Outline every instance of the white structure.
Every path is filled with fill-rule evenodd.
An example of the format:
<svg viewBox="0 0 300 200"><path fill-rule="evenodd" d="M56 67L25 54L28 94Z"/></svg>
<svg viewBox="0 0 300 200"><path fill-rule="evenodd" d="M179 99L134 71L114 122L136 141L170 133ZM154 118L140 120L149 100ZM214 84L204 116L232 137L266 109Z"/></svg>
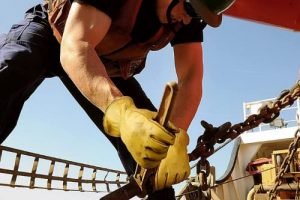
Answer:
<svg viewBox="0 0 300 200"><path fill-rule="evenodd" d="M249 192L255 183L253 178L246 169L249 163L260 158L271 158L272 152L276 150L288 149L289 145L294 139L295 132L298 128L297 123L297 113L299 113L299 99L290 107L283 109L278 117L274 121L269 124L262 124L258 127L243 134L240 137L239 143L236 142L238 149L234 165L232 169L226 170L232 172L227 175L229 176L224 175L223 177L228 177L221 182L233 180L237 180L225 184L221 184L214 189L219 199L226 200L246 200ZM244 119L253 114L258 114L259 110L262 106L276 100L274 99L267 99L265 100L243 103L244 111ZM246 178L239 179L239 178L244 177Z"/></svg>

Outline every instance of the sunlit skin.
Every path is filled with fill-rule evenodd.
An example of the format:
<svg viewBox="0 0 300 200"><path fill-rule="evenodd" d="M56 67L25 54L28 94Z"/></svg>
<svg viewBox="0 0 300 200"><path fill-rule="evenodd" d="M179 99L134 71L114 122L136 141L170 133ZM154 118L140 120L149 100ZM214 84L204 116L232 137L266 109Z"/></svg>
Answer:
<svg viewBox="0 0 300 200"><path fill-rule="evenodd" d="M111 19L106 14L91 6L73 2L66 24L61 46L61 62L64 69L83 95L93 103L97 107L104 112L109 104L115 99L122 96L122 94L109 78L109 69L106 69L101 60L96 53L95 48L102 40L106 34L111 24ZM179 88L178 95L174 109L171 115L171 121L178 127L187 130L196 112L202 96L202 77L203 73L202 50L201 42L193 43L179 44L174 46L174 56ZM190 23L191 19L184 10L182 0L171 11L172 21L180 21L185 24ZM156 0L157 6L157 14L162 24L167 22L166 12L171 0Z"/></svg>

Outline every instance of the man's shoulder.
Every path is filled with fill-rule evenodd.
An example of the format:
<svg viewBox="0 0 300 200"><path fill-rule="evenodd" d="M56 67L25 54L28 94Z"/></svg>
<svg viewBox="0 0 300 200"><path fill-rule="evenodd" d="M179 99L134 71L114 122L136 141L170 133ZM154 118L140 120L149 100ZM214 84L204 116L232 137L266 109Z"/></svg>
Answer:
<svg viewBox="0 0 300 200"><path fill-rule="evenodd" d="M72 1L80 3L84 3L92 6L100 10L105 13L112 18L113 18L117 15L119 11L122 6L126 1L122 0L70 0Z"/></svg>

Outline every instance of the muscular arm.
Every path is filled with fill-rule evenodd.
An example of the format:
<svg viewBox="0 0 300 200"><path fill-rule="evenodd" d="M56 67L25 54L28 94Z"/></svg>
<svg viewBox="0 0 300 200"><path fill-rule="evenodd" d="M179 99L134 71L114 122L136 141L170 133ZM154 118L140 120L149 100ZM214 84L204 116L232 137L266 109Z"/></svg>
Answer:
<svg viewBox="0 0 300 200"><path fill-rule="evenodd" d="M201 43L188 43L184 44L178 44L174 46L174 54L175 58L176 72L178 77L178 81L179 89L174 109L172 113L171 120L175 125L182 129L187 130L196 112L202 97L202 87L203 69L203 65L202 48Z"/></svg>
<svg viewBox="0 0 300 200"><path fill-rule="evenodd" d="M87 99L101 110L105 111L106 107L116 98L122 96L121 92L117 89L108 76L105 67L98 56L95 50L96 45L99 44L106 34L111 24L111 19L104 13L91 6L74 2L71 7L63 35L61 46L61 62L64 69L68 75L80 91Z"/></svg>

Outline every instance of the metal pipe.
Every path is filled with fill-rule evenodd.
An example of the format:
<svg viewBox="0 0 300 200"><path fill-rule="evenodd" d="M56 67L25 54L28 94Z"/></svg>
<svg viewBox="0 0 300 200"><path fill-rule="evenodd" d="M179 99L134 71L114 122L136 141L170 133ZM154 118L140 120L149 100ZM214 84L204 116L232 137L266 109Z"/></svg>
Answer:
<svg viewBox="0 0 300 200"><path fill-rule="evenodd" d="M287 190L291 191L295 190L299 190L300 188L299 189L299 184L297 183L284 183L282 184L277 187L277 190ZM271 191L269 190L273 189L273 185L262 185L261 188L262 191Z"/></svg>
<svg viewBox="0 0 300 200"><path fill-rule="evenodd" d="M247 199L248 200L254 200L254 196L256 191L254 187L248 192Z"/></svg>

